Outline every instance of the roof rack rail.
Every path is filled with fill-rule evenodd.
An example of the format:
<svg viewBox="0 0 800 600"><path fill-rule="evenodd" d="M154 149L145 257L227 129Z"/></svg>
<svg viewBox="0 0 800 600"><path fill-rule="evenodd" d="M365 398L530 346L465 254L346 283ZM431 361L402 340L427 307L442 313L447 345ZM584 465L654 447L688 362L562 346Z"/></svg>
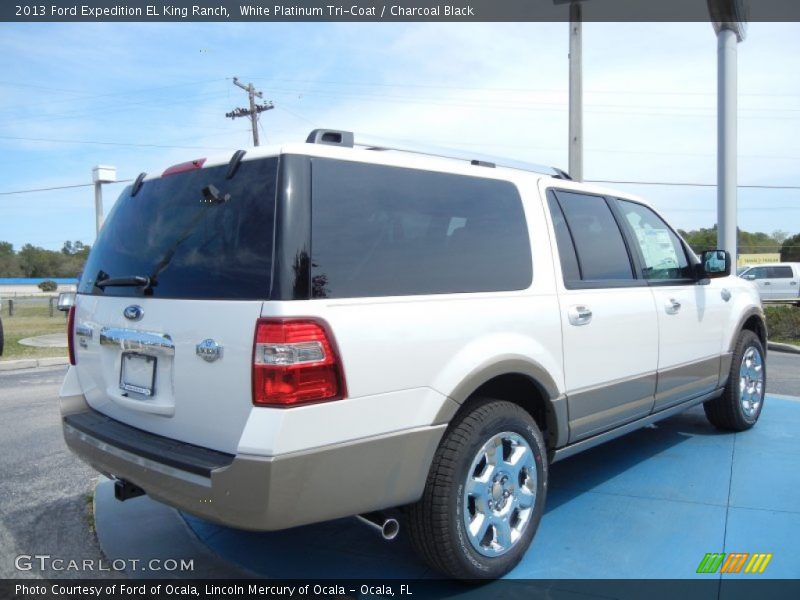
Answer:
<svg viewBox="0 0 800 600"><path fill-rule="evenodd" d="M359 136L357 140L352 132L328 129L315 129L308 135L307 143L313 143L335 145L345 147L361 147L369 150L380 151L397 151L458 160L463 160L475 166L492 168L503 167L533 172L550 176L556 178L570 180L571 178L566 172L558 168L499 157L484 155L462 150L457 150L426 145L416 145L412 143L399 143L366 136Z"/></svg>

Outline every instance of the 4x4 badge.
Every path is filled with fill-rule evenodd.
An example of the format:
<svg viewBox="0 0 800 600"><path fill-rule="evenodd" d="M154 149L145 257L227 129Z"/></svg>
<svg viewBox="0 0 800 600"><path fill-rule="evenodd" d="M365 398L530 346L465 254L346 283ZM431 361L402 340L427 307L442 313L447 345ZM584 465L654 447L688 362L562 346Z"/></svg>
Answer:
<svg viewBox="0 0 800 600"><path fill-rule="evenodd" d="M222 357L223 347L212 339L206 339L196 345L196 354L207 362L213 362Z"/></svg>
<svg viewBox="0 0 800 600"><path fill-rule="evenodd" d="M123 314L125 318L135 321L139 321L143 317L144 311L140 306L136 305L132 305L125 308Z"/></svg>

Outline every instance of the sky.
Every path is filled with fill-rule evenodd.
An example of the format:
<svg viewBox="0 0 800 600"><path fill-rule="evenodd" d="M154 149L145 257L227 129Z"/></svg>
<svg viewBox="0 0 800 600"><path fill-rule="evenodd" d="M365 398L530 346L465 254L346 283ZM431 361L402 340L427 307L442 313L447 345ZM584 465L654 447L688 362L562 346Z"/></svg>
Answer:
<svg viewBox="0 0 800 600"><path fill-rule="evenodd" d="M247 105L247 95L232 83L233 76L255 85L276 108L261 115L261 144L302 141L314 127L336 128L411 143L447 147L567 168L568 114L568 24L562 23L174 23L152 24L80 23L20 24L0 23L0 241L60 249L66 239L92 244L96 235L92 186L8 195L16 191L91 183L91 168L99 164L116 166L119 179L133 179L141 171L158 172L175 163L251 146L250 121L224 117L233 108ZM583 32L585 180L716 183L716 37L709 23L585 23ZM800 23L750 23L746 40L738 45L739 121L739 184L800 187ZM715 187L607 184L650 200L677 228L712 227L717 219ZM739 189L739 227L751 231L800 233L800 189ZM104 186L106 214L126 183Z"/></svg>

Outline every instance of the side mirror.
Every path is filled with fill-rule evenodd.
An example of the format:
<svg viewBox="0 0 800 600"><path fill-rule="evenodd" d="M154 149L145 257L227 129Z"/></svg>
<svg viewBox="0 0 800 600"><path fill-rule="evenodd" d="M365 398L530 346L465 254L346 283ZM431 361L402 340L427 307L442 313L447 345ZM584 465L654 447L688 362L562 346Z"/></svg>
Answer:
<svg viewBox="0 0 800 600"><path fill-rule="evenodd" d="M58 295L57 307L59 311L69 311L72 306L74 306L76 298L76 292L63 292Z"/></svg>
<svg viewBox="0 0 800 600"><path fill-rule="evenodd" d="M705 276L709 278L716 278L729 276L731 273L732 263L730 253L723 250L704 251L701 255L701 263Z"/></svg>
<svg viewBox="0 0 800 600"><path fill-rule="evenodd" d="M753 274L745 274L743 277L744 279L752 281L756 279L755 275Z"/></svg>

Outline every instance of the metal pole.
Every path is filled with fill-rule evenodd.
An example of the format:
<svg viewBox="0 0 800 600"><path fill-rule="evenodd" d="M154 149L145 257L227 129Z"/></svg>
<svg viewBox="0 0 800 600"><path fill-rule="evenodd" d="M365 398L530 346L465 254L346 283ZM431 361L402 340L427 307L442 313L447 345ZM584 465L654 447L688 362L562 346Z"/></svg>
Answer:
<svg viewBox="0 0 800 600"><path fill-rule="evenodd" d="M98 181L94 183L95 201L96 223L96 232L98 235L102 226L104 217L103 212L102 187L102 183Z"/></svg>
<svg viewBox="0 0 800 600"><path fill-rule="evenodd" d="M573 1L570 5L569 73L569 164L568 168L569 174L575 181L583 181L583 149L582 126L582 11L580 1Z"/></svg>
<svg viewBox="0 0 800 600"><path fill-rule="evenodd" d="M252 83L249 83L247 89L249 97L250 113L253 137L255 147L259 146L258 126L257 122L258 116L255 105L255 90Z"/></svg>
<svg viewBox="0 0 800 600"><path fill-rule="evenodd" d="M730 253L735 265L737 261L737 47L738 39L735 31L725 28L718 32L718 153L717 178L718 246Z"/></svg>

